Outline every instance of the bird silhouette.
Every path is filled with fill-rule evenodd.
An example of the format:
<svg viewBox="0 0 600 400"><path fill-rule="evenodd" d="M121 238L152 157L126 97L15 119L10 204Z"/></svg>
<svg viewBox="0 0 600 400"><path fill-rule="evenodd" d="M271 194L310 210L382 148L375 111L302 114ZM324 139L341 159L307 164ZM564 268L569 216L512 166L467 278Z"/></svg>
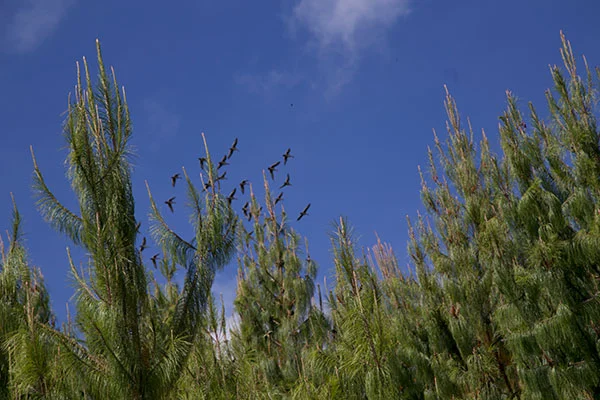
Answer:
<svg viewBox="0 0 600 400"><path fill-rule="evenodd" d="M237 188L234 188L227 198L228 203L231 204L233 200L236 200L235 196Z"/></svg>
<svg viewBox="0 0 600 400"><path fill-rule="evenodd" d="M217 169L219 169L224 166L229 165L229 163L227 161L227 155L224 155L222 159L220 160L218 164Z"/></svg>
<svg viewBox="0 0 600 400"><path fill-rule="evenodd" d="M242 208L242 210L245 216L248 216L249 206L249 202L246 202Z"/></svg>
<svg viewBox="0 0 600 400"><path fill-rule="evenodd" d="M147 241L146 237L143 237L142 243L140 247L140 252L143 252L147 247Z"/></svg>
<svg viewBox="0 0 600 400"><path fill-rule="evenodd" d="M273 180L274 180L274 172L278 170L275 168L280 165L280 161L277 161L277 162L269 166L268 169Z"/></svg>
<svg viewBox="0 0 600 400"><path fill-rule="evenodd" d="M289 158L294 158L293 154L292 156L291 153L291 148L288 148L286 152L283 155L284 161L284 165L286 165Z"/></svg>
<svg viewBox="0 0 600 400"><path fill-rule="evenodd" d="M222 180L225 180L226 178L226 176L227 172L225 171L224 173L219 176L215 179L215 182Z"/></svg>
<svg viewBox="0 0 600 400"><path fill-rule="evenodd" d="M283 200L283 192L281 192L276 198L274 204L275 205L282 200Z"/></svg>
<svg viewBox="0 0 600 400"><path fill-rule="evenodd" d="M235 151L239 151L237 148L238 138L235 138L235 139L232 145L229 150L229 152L227 156L228 159L232 157L232 156Z"/></svg>
<svg viewBox="0 0 600 400"><path fill-rule="evenodd" d="M290 176L288 172L286 179L282 185L280 186L280 190L281 189L287 186L291 186L290 180Z"/></svg>
<svg viewBox="0 0 600 400"><path fill-rule="evenodd" d="M181 179L181 177L179 173L177 173L172 176L171 177L172 185L174 188L178 179Z"/></svg>
<svg viewBox="0 0 600 400"><path fill-rule="evenodd" d="M241 181L239 185L240 188L243 195L245 192L245 187L248 183L248 180L244 179L246 180Z"/></svg>
<svg viewBox="0 0 600 400"><path fill-rule="evenodd" d="M297 217L297 221L299 221L305 216L309 214L307 212L311 205L311 203L309 203L300 214L298 218Z"/></svg>
<svg viewBox="0 0 600 400"><path fill-rule="evenodd" d="M154 255L150 258L155 268L157 268L157 260L159 256L158 252L157 254Z"/></svg>
<svg viewBox="0 0 600 400"><path fill-rule="evenodd" d="M171 197L171 198L164 202L166 203L171 211L172 212L174 212L173 205L174 203L175 205L175 200L174 202L175 197Z"/></svg>
<svg viewBox="0 0 600 400"><path fill-rule="evenodd" d="M198 159L200 163L200 168L203 169L204 169L204 164L207 163L207 158L203 157L198 157Z"/></svg>
<svg viewBox="0 0 600 400"><path fill-rule="evenodd" d="M136 232L139 233L141 225L141 222L138 222L135 227Z"/></svg>

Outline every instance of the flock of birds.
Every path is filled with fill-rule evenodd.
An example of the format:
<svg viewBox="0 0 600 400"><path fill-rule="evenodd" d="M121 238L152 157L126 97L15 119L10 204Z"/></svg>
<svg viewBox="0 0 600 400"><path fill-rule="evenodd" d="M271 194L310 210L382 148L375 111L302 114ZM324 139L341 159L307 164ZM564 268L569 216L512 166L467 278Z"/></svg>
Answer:
<svg viewBox="0 0 600 400"><path fill-rule="evenodd" d="M226 179L227 170L220 173L221 168L231 164L228 162L236 151L239 151L237 147L238 143L238 138L236 138L226 154L220 160L217 165L217 177L212 184L209 180L204 185L204 190L208 190L212 185ZM291 148L288 148L282 156L284 158L275 162L267 167L271 179L275 181L275 173L283 160L283 165L287 165L288 160L295 157L291 153ZM237 198L235 196L239 187L241 193L245 194L245 189L249 182L247 179L243 179L230 193L226 199L230 205ZM252 218L249 208L251 203L248 201L243 205L242 211L249 222ZM176 196L172 196L164 202L168 207L171 212L174 212L174 207ZM284 189L285 187L292 186L290 174L288 172L285 179L278 189ZM308 205L298 214L297 221L308 215L308 211L312 204L308 202ZM178 180L182 179L181 173L176 173L170 177L172 187L176 186ZM207 157L199 157L200 166L203 171L208 162ZM280 192L274 202L274 206L283 200L283 192ZM150 258L155 267L160 254L155 254ZM147 242L145 236L140 247L140 252L147 248Z"/></svg>
<svg viewBox="0 0 600 400"><path fill-rule="evenodd" d="M223 156L217 165L217 171L226 166L230 165L228 161L238 149L238 138L236 138L230 147L228 153ZM277 169L281 164L280 160L267 167L272 180L275 180L275 173ZM226 198L229 204L238 199L234 195L236 195L238 187L236 186ZM289 159L294 157L291 153L291 148L288 148L282 156L284 165L286 165ZM172 212L174 212L175 196L173 196L164 202ZM282 189L288 186L292 186L291 182L291 178L288 172L283 183L278 189ZM300 213L297 219L299 221L308 214L308 210L312 204L309 203ZM181 177L181 173L175 173L171 178L172 187L175 187L177 182ZM243 195L245 192L245 188L249 181L245 179L239 183L239 189ZM199 157L200 166L203 171L208 161L206 157ZM244 215L249 218L249 202L246 202L242 208ZM216 183L226 179L227 171L223 171L215 180ZM276 198L274 203L275 205L283 199L283 192L280 192ZM207 190L211 187L211 182L204 183L204 189Z"/></svg>

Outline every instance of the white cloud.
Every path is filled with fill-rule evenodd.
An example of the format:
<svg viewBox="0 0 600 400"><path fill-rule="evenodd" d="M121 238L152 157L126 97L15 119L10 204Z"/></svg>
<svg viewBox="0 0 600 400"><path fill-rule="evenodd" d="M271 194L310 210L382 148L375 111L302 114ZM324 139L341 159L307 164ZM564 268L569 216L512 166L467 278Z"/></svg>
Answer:
<svg viewBox="0 0 600 400"><path fill-rule="evenodd" d="M39 46L45 39L53 33L66 14L69 7L73 4L75 0L24 0L22 4L12 17L7 26L6 35L6 39L10 48L18 52L25 53L33 50Z"/></svg>
<svg viewBox="0 0 600 400"><path fill-rule="evenodd" d="M294 17L307 28L310 33L317 39L322 48L341 44L346 50L355 51L372 39L374 33L388 28L395 23L398 18L409 13L409 0L301 0L294 10Z"/></svg>
<svg viewBox="0 0 600 400"><path fill-rule="evenodd" d="M316 45L318 59L324 72L327 83L326 95L336 95L344 85L351 81L359 62L360 52L377 42L397 21L401 17L409 13L411 0L301 0L294 9L292 19L293 26L303 26L311 36L311 44Z"/></svg>

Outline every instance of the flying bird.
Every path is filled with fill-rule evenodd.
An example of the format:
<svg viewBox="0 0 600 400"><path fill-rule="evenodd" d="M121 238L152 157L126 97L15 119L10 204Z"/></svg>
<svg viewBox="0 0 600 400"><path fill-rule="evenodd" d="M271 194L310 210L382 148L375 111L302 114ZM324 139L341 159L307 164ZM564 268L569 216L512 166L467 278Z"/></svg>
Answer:
<svg viewBox="0 0 600 400"><path fill-rule="evenodd" d="M241 190L241 191L243 195L245 191L245 187L248 183L248 180L244 179L246 180L241 181L239 185L239 186Z"/></svg>
<svg viewBox="0 0 600 400"><path fill-rule="evenodd" d="M157 268L157 260L159 256L158 252L157 254L153 255L150 259L152 262L155 268Z"/></svg>
<svg viewBox="0 0 600 400"><path fill-rule="evenodd" d="M178 179L181 179L181 177L179 173L177 173L172 176L171 177L172 185L174 188Z"/></svg>
<svg viewBox="0 0 600 400"><path fill-rule="evenodd" d="M171 211L172 212L174 212L173 205L174 203L175 205L175 200L174 202L175 197L171 197L171 198L164 202L166 203Z"/></svg>
<svg viewBox="0 0 600 400"><path fill-rule="evenodd" d="M274 204L275 205L282 200L283 200L283 192L281 192L276 198Z"/></svg>
<svg viewBox="0 0 600 400"><path fill-rule="evenodd" d="M298 218L297 217L297 221L299 221L305 216L309 214L307 212L311 205L311 203L309 203L300 214Z"/></svg>
<svg viewBox="0 0 600 400"><path fill-rule="evenodd" d="M245 216L248 216L249 206L249 202L246 202L242 208L242 210Z"/></svg>
<svg viewBox="0 0 600 400"><path fill-rule="evenodd" d="M228 203L231 204L233 200L236 200L235 196L237 188L234 188L227 198Z"/></svg>
<svg viewBox="0 0 600 400"><path fill-rule="evenodd" d="M217 169L219 169L224 166L229 165L230 165L227 161L227 155L224 155L222 159L220 160L218 164Z"/></svg>
<svg viewBox="0 0 600 400"><path fill-rule="evenodd" d="M276 167L280 165L280 161L277 161L277 162L268 167L268 169L273 180L274 180L274 172L277 171Z"/></svg>
<svg viewBox="0 0 600 400"><path fill-rule="evenodd" d="M138 222L135 227L136 232L139 233L140 228L141 226L141 222Z"/></svg>
<svg viewBox="0 0 600 400"><path fill-rule="evenodd" d="M291 153L291 148L288 148L286 152L283 155L284 161L284 165L286 165L289 158L294 158L293 154L292 156Z"/></svg>
<svg viewBox="0 0 600 400"><path fill-rule="evenodd" d="M287 186L292 186L290 182L290 176L288 172L286 179L282 185L280 186L280 190L281 189Z"/></svg>
<svg viewBox="0 0 600 400"><path fill-rule="evenodd" d="M203 157L198 157L198 161L199 159L201 169L204 169L204 164L207 163L207 158Z"/></svg>
<svg viewBox="0 0 600 400"><path fill-rule="evenodd" d="M216 181L224 180L226 179L225 177L227 173L226 171L224 172L223 173L223 174L219 176L214 180Z"/></svg>
<svg viewBox="0 0 600 400"><path fill-rule="evenodd" d="M143 252L147 247L147 241L146 237L143 237L142 243L140 247L140 252Z"/></svg>
<svg viewBox="0 0 600 400"><path fill-rule="evenodd" d="M232 157L232 156L235 151L239 151L237 148L238 138L235 138L235 139L232 145L229 150L229 152L227 156L228 159Z"/></svg>

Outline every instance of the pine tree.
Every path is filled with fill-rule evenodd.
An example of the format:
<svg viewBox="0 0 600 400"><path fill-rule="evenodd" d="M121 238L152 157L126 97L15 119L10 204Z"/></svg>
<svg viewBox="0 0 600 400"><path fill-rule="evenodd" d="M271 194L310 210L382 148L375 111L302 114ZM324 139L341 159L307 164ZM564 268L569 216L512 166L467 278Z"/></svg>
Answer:
<svg viewBox="0 0 600 400"><path fill-rule="evenodd" d="M53 379L57 374L55 362L55 348L46 338L39 334L37 324L49 325L54 323L54 316L50 308L49 297L44 284L43 277L39 269L30 267L28 263L26 251L22 243L21 218L13 198L13 219L7 250L0 239L0 378L0 399L21 397L34 398L49 398L53 390Z"/></svg>
<svg viewBox="0 0 600 400"><path fill-rule="evenodd" d="M105 68L98 42L99 85L93 86L87 62L83 63L85 86L82 82L79 68L74 102L70 103L65 128L69 151L68 162L68 175L79 204L79 213L66 209L48 188L34 157L35 177L39 208L50 224L87 252L90 260L87 272L77 270L71 261L72 273L77 283L75 329L66 333L43 327L61 346L61 361L70 374L80 382L80 390L92 398L119 398L142 399L168 398L174 394L200 328L215 271L227 263L234 247L236 218L223 196L216 191L208 193L204 202L187 176L188 195L191 199L195 238L189 242L183 239L167 226L151 196L151 233L163 250L166 265L184 271L183 288L169 282L164 292L157 284L151 285L151 275L143 262L138 236L129 160L132 155L130 147L132 128L124 90L120 91L113 71L110 77Z"/></svg>
<svg viewBox="0 0 600 400"><path fill-rule="evenodd" d="M255 195L251 192L251 205L250 212L253 222L253 231L252 235L242 229L241 248L237 295L235 301L235 307L240 319L239 336L240 348L244 353L241 358L251 358L257 379L266 381L272 389L274 395L280 396L289 393L296 381L303 375L302 354L303 349L322 341L326 322L322 312L313 303L313 296L315 289L314 281L317 271L316 265L307 253L306 259L302 257L299 236L287 224L287 217L284 210L279 217L265 177L265 202L266 212L264 216Z"/></svg>

